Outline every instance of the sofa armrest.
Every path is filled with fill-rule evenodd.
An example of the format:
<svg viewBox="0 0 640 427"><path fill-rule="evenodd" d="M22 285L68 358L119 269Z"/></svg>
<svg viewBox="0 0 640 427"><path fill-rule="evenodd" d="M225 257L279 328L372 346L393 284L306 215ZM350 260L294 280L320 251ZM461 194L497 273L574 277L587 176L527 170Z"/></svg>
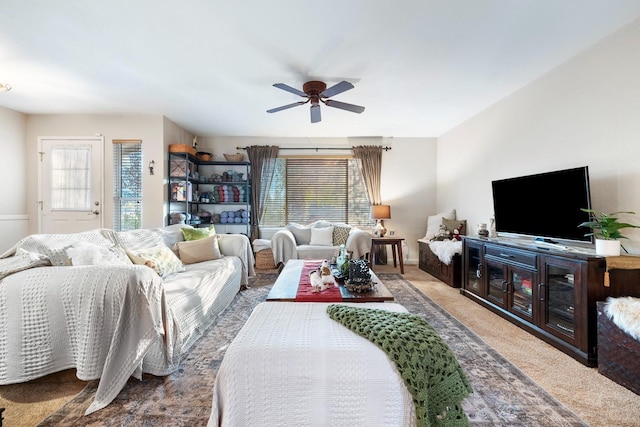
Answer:
<svg viewBox="0 0 640 427"><path fill-rule="evenodd" d="M218 241L221 254L228 256L236 256L241 259L243 267L241 284L246 285L248 284L248 277L256 276L254 268L255 261L251 244L247 236L240 234L219 234L220 237Z"/></svg>
<svg viewBox="0 0 640 427"><path fill-rule="evenodd" d="M290 259L297 259L298 255L297 252L297 244L294 235L288 230L284 229L276 232L272 237L271 242L271 246L273 253L275 266L281 263L285 263Z"/></svg>
<svg viewBox="0 0 640 427"><path fill-rule="evenodd" d="M370 233L366 231L361 230L355 227L354 226L351 230L347 239L346 246L347 251L351 254L351 259L359 259L363 257L369 253L371 249L372 242L372 238Z"/></svg>

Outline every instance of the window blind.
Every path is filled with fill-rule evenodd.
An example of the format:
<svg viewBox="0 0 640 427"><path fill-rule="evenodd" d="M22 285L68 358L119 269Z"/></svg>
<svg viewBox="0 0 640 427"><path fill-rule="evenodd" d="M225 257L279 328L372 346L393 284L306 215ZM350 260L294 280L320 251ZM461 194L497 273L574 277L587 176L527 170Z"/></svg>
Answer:
<svg viewBox="0 0 640 427"><path fill-rule="evenodd" d="M288 222L305 223L322 219L333 222L346 222L348 215L348 174L346 161L342 159L287 159L287 187L286 195L287 217Z"/></svg>
<svg viewBox="0 0 640 427"><path fill-rule="evenodd" d="M259 223L263 226L283 226L290 222L306 224L321 219L329 221L346 223L357 226L372 226L373 222L370 218L370 205L360 170L356 159L340 158L315 158L277 158L273 181L267 195L266 205Z"/></svg>
<svg viewBox="0 0 640 427"><path fill-rule="evenodd" d="M113 140L114 170L114 229L119 231L137 229L142 227L142 145L140 140Z"/></svg>

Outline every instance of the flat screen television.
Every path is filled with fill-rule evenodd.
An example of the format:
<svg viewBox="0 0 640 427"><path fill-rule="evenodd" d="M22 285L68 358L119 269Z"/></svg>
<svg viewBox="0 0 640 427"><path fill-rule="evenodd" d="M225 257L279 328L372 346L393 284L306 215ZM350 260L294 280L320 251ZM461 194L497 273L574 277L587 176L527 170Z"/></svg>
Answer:
<svg viewBox="0 0 640 427"><path fill-rule="evenodd" d="M588 166L492 181L492 185L495 225L497 232L528 236L553 242L554 239L583 242L592 242L591 236L584 236L591 230L577 226L581 223L589 220L589 215L579 209L590 208L590 191Z"/></svg>

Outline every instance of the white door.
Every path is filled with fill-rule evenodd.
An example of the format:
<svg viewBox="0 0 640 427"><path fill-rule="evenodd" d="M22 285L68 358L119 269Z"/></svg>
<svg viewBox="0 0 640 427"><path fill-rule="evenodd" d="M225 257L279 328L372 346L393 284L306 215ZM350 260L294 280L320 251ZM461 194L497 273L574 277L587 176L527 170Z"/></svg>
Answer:
<svg viewBox="0 0 640 427"><path fill-rule="evenodd" d="M39 179L39 233L72 233L103 227L103 153L104 137L39 137L40 156Z"/></svg>

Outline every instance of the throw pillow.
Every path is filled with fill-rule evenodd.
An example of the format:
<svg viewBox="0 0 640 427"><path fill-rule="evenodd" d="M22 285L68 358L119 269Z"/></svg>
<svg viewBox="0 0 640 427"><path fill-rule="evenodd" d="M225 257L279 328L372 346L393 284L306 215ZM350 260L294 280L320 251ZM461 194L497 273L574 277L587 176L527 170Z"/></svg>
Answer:
<svg viewBox="0 0 640 427"><path fill-rule="evenodd" d="M185 269L183 264L170 248L163 244L151 248L141 249L134 252L129 251L128 254L134 264L145 265L151 268L159 275L163 278L171 274L182 271Z"/></svg>
<svg viewBox="0 0 640 427"><path fill-rule="evenodd" d="M302 225L295 223L288 223L285 228L290 231L293 235L296 241L296 245L306 245L310 244L311 234L311 228L307 226Z"/></svg>
<svg viewBox="0 0 640 427"><path fill-rule="evenodd" d="M430 240L437 235L440 229L440 225L442 224L442 219L445 218L453 221L456 217L456 213L455 209L451 210L452 211L437 214L429 217L428 218L427 230L425 235L425 239Z"/></svg>
<svg viewBox="0 0 640 427"><path fill-rule="evenodd" d="M319 228L311 228L311 234L310 245L319 246L333 246L333 236L334 226Z"/></svg>
<svg viewBox="0 0 640 427"><path fill-rule="evenodd" d="M219 237L218 235L213 235L202 239L177 243L180 260L185 264L189 264L222 258L218 243Z"/></svg>
<svg viewBox="0 0 640 427"><path fill-rule="evenodd" d="M333 246L347 245L346 244L351 228L350 226L340 226L334 225L333 230Z"/></svg>
<svg viewBox="0 0 640 427"><path fill-rule="evenodd" d="M449 232L453 233L454 229L458 229L460 235L465 235L466 233L466 220L451 220L444 218L442 220L442 225L444 225Z"/></svg>
<svg viewBox="0 0 640 427"><path fill-rule="evenodd" d="M189 241L202 239L211 236L215 234L215 229L213 225L209 226L211 227L205 228L198 228L182 227L182 231L185 241Z"/></svg>

